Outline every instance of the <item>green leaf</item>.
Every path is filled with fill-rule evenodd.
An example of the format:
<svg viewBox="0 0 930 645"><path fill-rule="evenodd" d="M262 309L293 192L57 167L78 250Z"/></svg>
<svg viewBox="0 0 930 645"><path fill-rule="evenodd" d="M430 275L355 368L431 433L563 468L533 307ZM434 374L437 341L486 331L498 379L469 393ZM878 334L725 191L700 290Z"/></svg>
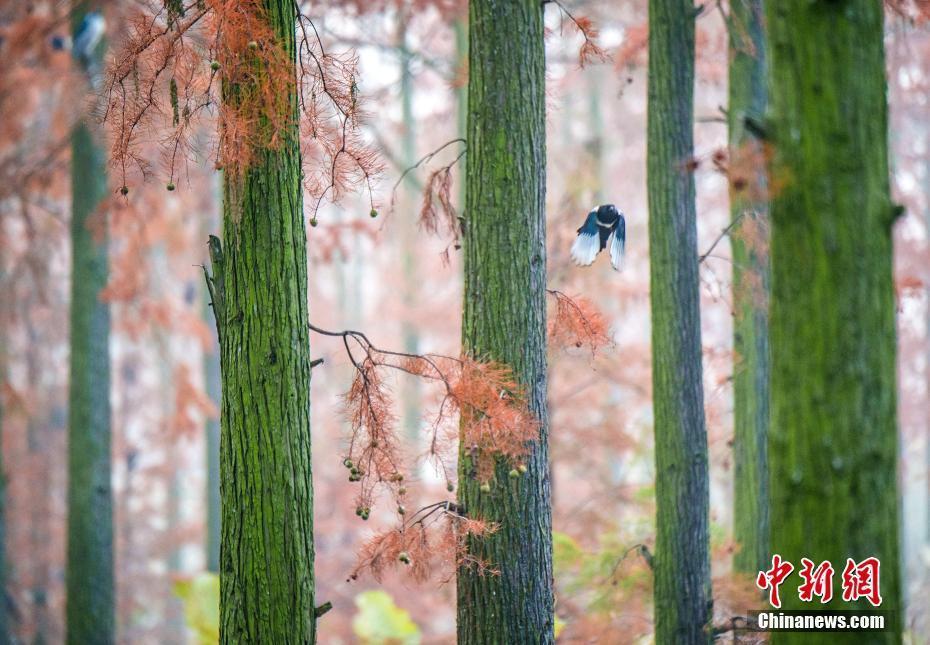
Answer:
<svg viewBox="0 0 930 645"><path fill-rule="evenodd" d="M553 542L553 555L555 568L559 570L579 563L585 554L581 546L570 536L564 532L554 531L552 536Z"/></svg>
<svg viewBox="0 0 930 645"><path fill-rule="evenodd" d="M355 601L358 611L352 622L353 631L364 645L419 645L421 638L420 630L407 611L397 606L389 594L380 590L364 591L356 596Z"/></svg>
<svg viewBox="0 0 930 645"><path fill-rule="evenodd" d="M183 602L186 622L195 634L195 638L198 645L213 645L219 642L219 578L216 574L208 573L202 573L192 578L175 582L174 587L174 592Z"/></svg>

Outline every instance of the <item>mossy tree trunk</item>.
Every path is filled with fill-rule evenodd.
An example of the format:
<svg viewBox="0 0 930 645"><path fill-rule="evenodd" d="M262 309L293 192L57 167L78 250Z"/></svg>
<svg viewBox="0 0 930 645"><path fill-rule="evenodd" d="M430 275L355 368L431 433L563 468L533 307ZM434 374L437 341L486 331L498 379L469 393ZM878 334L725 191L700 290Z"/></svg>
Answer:
<svg viewBox="0 0 930 645"><path fill-rule="evenodd" d="M68 453L68 524L66 578L66 636L68 642L81 645L115 642L114 575L111 470L111 432L109 344L110 316L109 306L99 298L107 282L108 266L107 221L100 208L107 195L106 158L99 132L88 116L74 127L71 140L72 194L72 279L70 313L70 359ZM84 3L77 3L72 20L75 30L88 9ZM102 60L102 45L93 55L97 66Z"/></svg>
<svg viewBox="0 0 930 645"><path fill-rule="evenodd" d="M3 397L0 395L0 645L7 645L11 640L11 623L7 605L7 592L8 572L6 552L6 502L7 498L6 483L6 475L3 456L4 418L5 409L3 403ZM6 307L0 307L0 391L6 388L8 376L7 367L7 348ZM0 247L0 286L6 291L8 286L5 266L4 249Z"/></svg>
<svg viewBox="0 0 930 645"><path fill-rule="evenodd" d="M220 332L222 390L220 455L222 523L220 563L222 643L315 643L313 512L310 435L307 251L302 199L300 150L295 118L295 126L279 134L279 145L253 151L253 163L239 175L232 170L224 175L224 256L214 253L214 269L223 296L216 306ZM265 15L288 59L296 60L295 5L288 0L263 0ZM228 102L255 89L241 84L225 90ZM295 116L298 97L291 96ZM251 82L262 83L261 72Z"/></svg>
<svg viewBox="0 0 930 645"><path fill-rule="evenodd" d="M546 386L545 115L544 90L543 5L537 0L475 0L469 4L469 63L464 261L465 287L463 321L463 347L471 355L508 364L526 391L529 404L542 423L541 434L526 462L527 472L516 479L508 477L509 466L499 464L489 492L481 492L466 451L460 452L459 499L469 515L501 524L494 535L473 541L468 548L500 570L500 576L482 575L462 567L458 573L458 640L459 644L553 643L552 545L547 435Z"/></svg>
<svg viewBox="0 0 930 645"><path fill-rule="evenodd" d="M654 590L656 643L709 643L711 611L708 517L709 509L708 459L703 402L699 291L694 178L689 166L693 153L693 108L695 9L691 0L651 0L649 8L649 67L647 145L654 413L655 435L657 534L654 562Z"/></svg>
<svg viewBox="0 0 930 645"><path fill-rule="evenodd" d="M735 570L753 574L764 568L768 559L768 482L766 445L769 419L768 294L769 286L766 186L765 168L760 165L763 155L763 144L746 123L763 123L767 101L763 15L763 0L732 0L728 20L729 42L729 85L728 126L731 165L740 166L730 178L730 202L733 221L741 221L730 236L733 263L734 359L733 376L734 398L734 536L740 547L733 559Z"/></svg>
<svg viewBox="0 0 930 645"><path fill-rule="evenodd" d="M206 476L206 533L205 550L207 571L219 573L221 524L220 461L220 423L217 417L206 418L205 428ZM214 340L204 354L203 361L206 394L213 402L220 402L222 397L218 343Z"/></svg>
<svg viewBox="0 0 930 645"><path fill-rule="evenodd" d="M220 453L220 422L218 416L205 418L204 432L206 479L205 501L206 513L205 550L206 570L219 574L221 531ZM222 388L219 340L213 328L209 346L204 349L203 363L205 391L209 399L218 404L222 401ZM218 213L214 212L204 224L203 238L207 238L210 231L216 230L219 218ZM203 314L205 321L212 321L215 317L211 312L209 293L204 290ZM220 194L220 185L217 181L210 184L218 204L222 198Z"/></svg>
<svg viewBox="0 0 930 645"><path fill-rule="evenodd" d="M890 633L857 635L857 643L900 643L901 600L898 535L895 302L892 269L892 225L897 211L890 200L887 151L887 115L882 4L871 0L820 1L786 0L767 4L771 108L770 134L775 153L771 175L785 182L771 202L771 295L772 419L769 442L772 551L799 566L801 557L831 561L840 575L848 557L858 561L874 555L881 560L882 608L894 611L896 623ZM773 634L772 642L835 643L830 635ZM796 593L783 594L785 608L802 606ZM833 605L847 607L835 593Z"/></svg>

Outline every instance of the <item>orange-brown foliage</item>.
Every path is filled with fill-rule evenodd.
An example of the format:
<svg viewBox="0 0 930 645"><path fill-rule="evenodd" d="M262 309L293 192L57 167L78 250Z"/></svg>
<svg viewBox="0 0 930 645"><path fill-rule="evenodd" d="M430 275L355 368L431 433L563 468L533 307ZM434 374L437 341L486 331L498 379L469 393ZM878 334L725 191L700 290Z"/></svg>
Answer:
<svg viewBox="0 0 930 645"><path fill-rule="evenodd" d="M380 489L388 489L401 523L400 529L377 536L365 547L355 575L366 568L378 577L391 562L415 563L411 570L418 581L428 577L432 568L427 553L441 561L476 567L480 572L488 572L489 565L470 556L465 547L464 537L492 530L480 518L468 517L464 509L451 502L436 503L409 515L404 503L409 497L391 393L385 378L387 370L399 371L440 386L438 406L428 416L429 445L426 457L434 461L450 492L454 490L449 463L455 463L459 436L472 462L469 476L485 483L493 477L496 464L502 460L518 468L539 433L539 421L526 402L523 392L509 367L492 361L427 354L393 352L376 348L364 334L354 331L332 332L310 325L311 329L323 335L342 338L346 353L356 372L351 387L343 397L344 409L351 430L344 464L349 470L349 482L359 482L355 513L367 521ZM444 517L449 524L441 537L425 530ZM355 357L360 349L365 356Z"/></svg>
<svg viewBox="0 0 930 645"><path fill-rule="evenodd" d="M458 371L449 388L449 398L461 415L461 442L471 459L475 478L486 483L493 477L495 464L501 457L515 466L528 454L531 443L539 437L539 420L527 406L522 387L516 382L510 369L506 366L492 361L484 362L465 357L460 363Z"/></svg>
<svg viewBox="0 0 930 645"><path fill-rule="evenodd" d="M357 497L357 506L362 509L369 508L373 503L373 493L376 485L383 484L392 487L397 497L401 496L404 469L398 453L399 442L396 433L396 418L393 413L390 393L378 368L377 353L366 357L358 367L356 376L349 390L344 396L346 415L350 425L351 433L346 465L351 470L350 481L361 481L361 490Z"/></svg>
<svg viewBox="0 0 930 645"><path fill-rule="evenodd" d="M625 67L632 67L642 62L647 50L649 34L648 23L644 23L630 27L627 29L623 44L615 56L615 64L618 69Z"/></svg>
<svg viewBox="0 0 930 645"><path fill-rule="evenodd" d="M549 343L554 346L566 348L571 347L581 348L585 346L590 350L592 357L600 350L613 344L608 332L607 323L600 311L586 298L571 298L559 291L549 290L556 300L556 315L550 319L548 333Z"/></svg>
<svg viewBox="0 0 930 645"><path fill-rule="evenodd" d="M441 502L422 508L399 528L386 531L373 536L361 547L357 564L350 576L351 581L368 571L376 581L380 582L387 571L404 567L411 578L418 582L424 582L438 572L443 582L450 580L458 567L472 568L481 575L499 575L498 571L488 562L471 554L468 548L468 538L486 536L496 531L496 525L467 517L465 511L453 502Z"/></svg>
<svg viewBox="0 0 930 645"><path fill-rule="evenodd" d="M918 25L930 20L930 0L885 0L885 5L893 12L903 17L912 21Z"/></svg>
<svg viewBox="0 0 930 645"><path fill-rule="evenodd" d="M178 17L159 3L150 3L127 16L128 33L106 70L104 118L114 134L110 158L119 171L124 188L134 170L145 177L151 172L145 144L153 139L158 140L170 188L180 173L179 164L207 153L227 172L241 173L258 161L261 150L277 148L299 136L303 155L305 186L315 200L314 213L325 197L336 201L346 189L365 183L371 197L371 178L381 170L376 155L361 142L358 132L361 115L355 56L328 53L308 16L296 15L298 34L296 68L293 55L284 49L270 26L262 3L257 0L203 0ZM219 133L207 152L195 148L199 123L215 123Z"/></svg>
<svg viewBox="0 0 930 645"><path fill-rule="evenodd" d="M598 61L603 62L610 58L597 42L599 31L592 20L586 16L574 15L558 0L548 0L558 7L560 14L574 25L583 38L583 42L579 52L579 66L583 68L588 63Z"/></svg>

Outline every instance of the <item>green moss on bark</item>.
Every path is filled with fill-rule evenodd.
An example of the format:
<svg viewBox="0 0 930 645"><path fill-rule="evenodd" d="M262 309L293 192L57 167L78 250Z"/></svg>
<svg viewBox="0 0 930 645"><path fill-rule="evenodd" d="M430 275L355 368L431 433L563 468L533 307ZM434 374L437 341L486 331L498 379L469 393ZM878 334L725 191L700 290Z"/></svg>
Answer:
<svg viewBox="0 0 930 645"><path fill-rule="evenodd" d="M756 235L749 240L738 232L730 235L733 263L734 359L733 376L734 402L734 536L740 547L734 558L735 570L753 574L765 567L768 560L768 505L767 440L769 417L768 293L770 281L768 262L768 221L767 204L762 197L766 191L766 170L757 164L763 159L763 144L746 125L747 119L759 123L763 122L767 101L765 59L763 0L733 0L730 5L728 26L730 47L728 126L731 164L744 164L739 169L740 186L731 176L730 195L732 220L741 219L740 229L756 231Z"/></svg>
<svg viewBox="0 0 930 645"><path fill-rule="evenodd" d="M651 0L649 11L648 185L656 478L657 535L654 559L654 590L656 642L686 644L710 642L711 607L708 522L709 498L707 448L703 404L698 269L694 180L688 164L693 155L694 7L691 0Z"/></svg>
<svg viewBox="0 0 930 645"><path fill-rule="evenodd" d="M106 159L98 131L85 120L75 126L71 138L72 196L72 264L70 318L70 360L68 450L68 521L66 579L66 637L68 643L84 645L115 642L113 527L112 522L110 375L109 346L110 316L109 305L99 299L108 275L107 219L100 209L107 193ZM73 18L75 28L79 25L86 7L79 3ZM94 54L98 65L102 57L102 47Z"/></svg>
<svg viewBox="0 0 930 645"><path fill-rule="evenodd" d="M222 523L220 563L222 643L315 643L313 513L310 424L306 236L302 202L300 153L297 128L280 134L280 145L254 151L254 161L241 176L229 172L224 179L224 259L214 270L222 279L223 299L218 311L220 330L222 394L220 455ZM267 16L282 48L293 61L296 53L294 4L288 0L264 0ZM235 100L236 92L251 92L251 87L227 87L227 100ZM291 97L296 115L296 95ZM254 82L261 83L260 72Z"/></svg>
<svg viewBox="0 0 930 645"><path fill-rule="evenodd" d="M771 549L799 567L801 557L832 562L839 578L848 556L858 561L873 555L881 559L882 608L896 612L893 632L856 635L859 643L900 643L901 599L898 544L895 300L893 283L891 227L894 211L889 194L886 91L882 4L871 0L822 1L788 0L767 3L768 51L771 58L771 135L775 153L772 171L786 182L771 202L771 291L772 419L769 442L771 505ZM835 643L831 635L774 634L772 643ZM802 606L795 592L783 594L785 608ZM832 606L848 608L837 592Z"/></svg>
<svg viewBox="0 0 930 645"><path fill-rule="evenodd" d="M509 466L499 464L489 492L482 492L465 449L460 453L459 496L469 515L501 524L494 535L471 542L469 549L501 571L499 576L479 575L465 567L458 571L458 640L459 644L553 643L553 605L550 489L547 440L545 316L545 136L543 6L536 0L476 0L470 4L469 29L468 139L464 255L465 289L463 323L463 347L472 355L508 364L525 388L530 406L542 422L541 435L526 463L527 472L517 479L508 477Z"/></svg>

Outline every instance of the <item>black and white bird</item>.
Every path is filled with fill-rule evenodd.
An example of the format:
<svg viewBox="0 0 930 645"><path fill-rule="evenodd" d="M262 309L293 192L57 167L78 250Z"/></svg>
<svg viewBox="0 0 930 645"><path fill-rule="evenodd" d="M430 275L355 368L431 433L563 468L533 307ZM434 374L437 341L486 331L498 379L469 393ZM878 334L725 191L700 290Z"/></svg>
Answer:
<svg viewBox="0 0 930 645"><path fill-rule="evenodd" d="M86 67L90 64L94 53L104 35L106 27L105 19L100 11L91 11L85 14L73 38L72 51L73 56Z"/></svg>
<svg viewBox="0 0 930 645"><path fill-rule="evenodd" d="M571 248L571 257L575 264L582 266L588 266L592 264L600 251L608 248L612 266L617 271L622 269L625 247L625 222L624 215L613 204L599 205L589 213L582 227L577 230L578 235Z"/></svg>

